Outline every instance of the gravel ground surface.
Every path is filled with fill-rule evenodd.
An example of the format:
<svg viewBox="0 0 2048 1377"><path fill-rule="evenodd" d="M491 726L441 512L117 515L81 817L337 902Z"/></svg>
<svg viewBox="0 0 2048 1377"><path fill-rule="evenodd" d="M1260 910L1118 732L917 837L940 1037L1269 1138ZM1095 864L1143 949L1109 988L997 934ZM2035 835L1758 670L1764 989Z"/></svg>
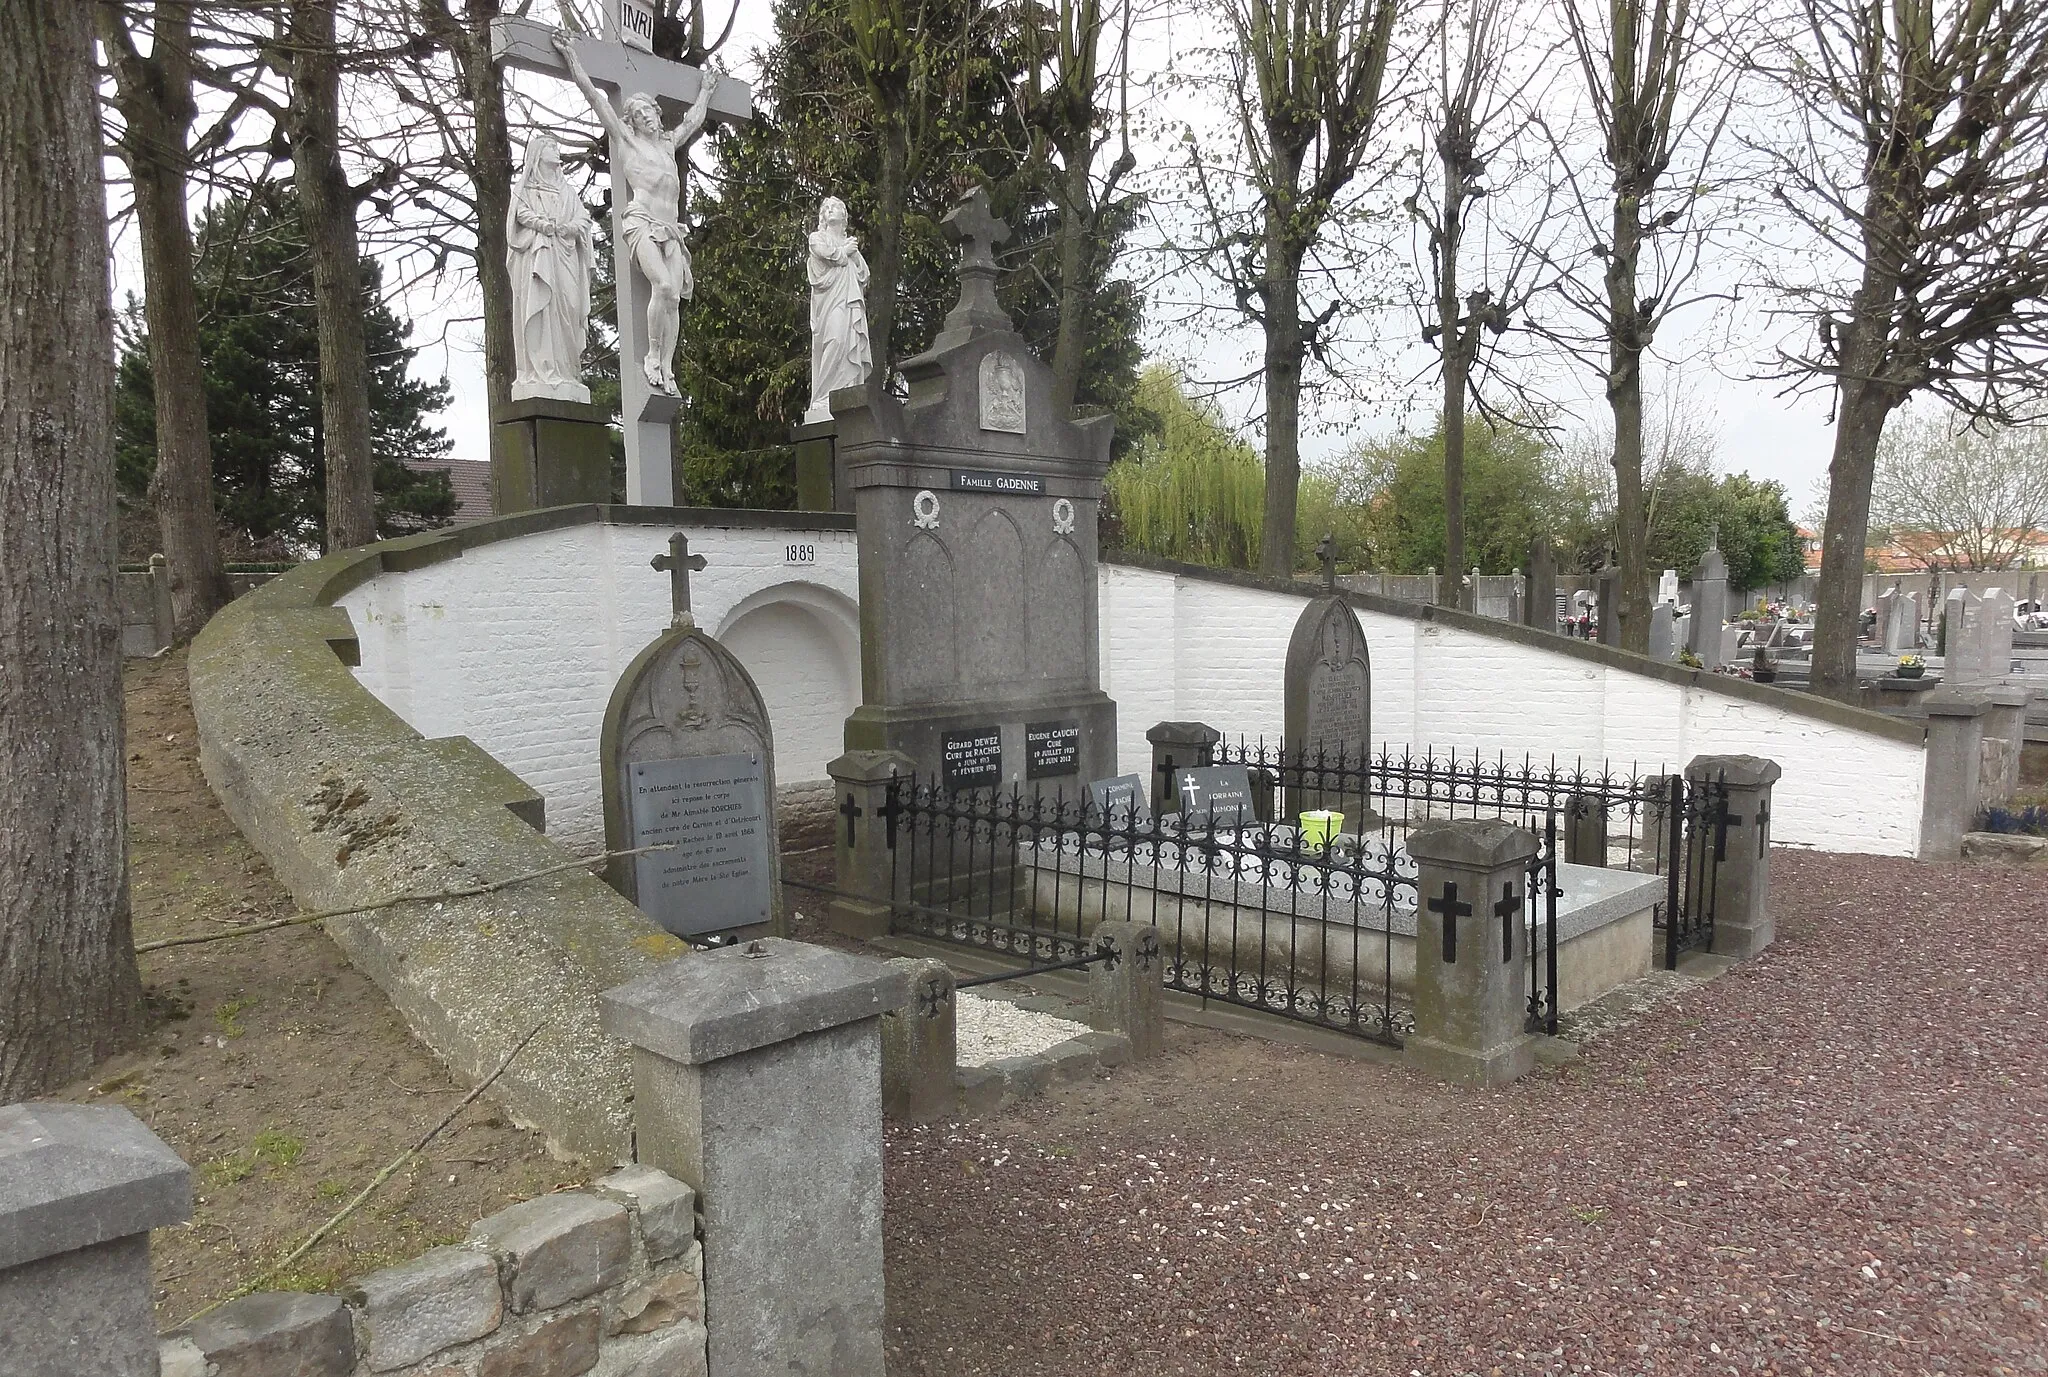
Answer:
<svg viewBox="0 0 2048 1377"><path fill-rule="evenodd" d="M891 1371L897 1374L1265 1373L1294 1374L2030 1373L2048 1370L2044 1003L2048 1003L2048 885L2027 869L1781 852L1774 859L1780 942L1761 959L1658 1004L1588 1047L1581 1063L1493 1091L1450 1090L1395 1066L1176 1028L1166 1056L963 1125L888 1130Z"/></svg>
<svg viewBox="0 0 2048 1377"><path fill-rule="evenodd" d="M1006 1057L1037 1055L1059 1043L1090 1032L1089 1026L1049 1014L1025 1010L1002 1000L962 992L957 995L957 1064L964 1066L981 1066Z"/></svg>

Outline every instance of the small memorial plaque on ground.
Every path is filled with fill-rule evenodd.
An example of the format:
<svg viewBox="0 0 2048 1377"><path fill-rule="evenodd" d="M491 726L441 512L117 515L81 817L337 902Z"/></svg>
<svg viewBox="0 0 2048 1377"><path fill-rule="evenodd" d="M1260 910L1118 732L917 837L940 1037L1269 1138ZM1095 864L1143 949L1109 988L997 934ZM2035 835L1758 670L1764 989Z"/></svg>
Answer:
<svg viewBox="0 0 2048 1377"><path fill-rule="evenodd" d="M944 782L947 789L954 791L998 785L1002 776L1001 729L992 725L944 735L942 743Z"/></svg>
<svg viewBox="0 0 2048 1377"><path fill-rule="evenodd" d="M1027 779L1039 779L1077 774L1080 726L1077 720L1026 724Z"/></svg>
<svg viewBox="0 0 2048 1377"><path fill-rule="evenodd" d="M684 935L768 922L772 914L771 866L766 799L766 774L758 758L744 753L634 762L629 766L633 846L642 847L675 842L674 849L635 857L638 905L670 931Z"/></svg>
<svg viewBox="0 0 2048 1377"><path fill-rule="evenodd" d="M1151 818L1147 807L1142 777L1134 774L1090 782L1090 796L1094 812L1104 826L1119 829L1127 827L1145 828L1150 826Z"/></svg>
<svg viewBox="0 0 2048 1377"><path fill-rule="evenodd" d="M1176 771L1175 782L1183 823L1188 829L1205 830L1252 825L1256 819L1251 781L1246 766L1204 766Z"/></svg>

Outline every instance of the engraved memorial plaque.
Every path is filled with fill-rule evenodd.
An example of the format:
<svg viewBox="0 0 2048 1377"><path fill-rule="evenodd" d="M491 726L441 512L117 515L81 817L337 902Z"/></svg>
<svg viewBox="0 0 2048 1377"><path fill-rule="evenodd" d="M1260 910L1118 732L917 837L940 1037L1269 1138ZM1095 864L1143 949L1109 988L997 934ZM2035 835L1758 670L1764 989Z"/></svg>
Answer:
<svg viewBox="0 0 2048 1377"><path fill-rule="evenodd" d="M1254 802L1248 768L1238 766L1209 766L1175 771L1175 785L1184 825L1192 831L1253 825L1256 820Z"/></svg>
<svg viewBox="0 0 2048 1377"><path fill-rule="evenodd" d="M675 849L634 857L638 905L671 933L688 935L768 922L772 911L771 879L773 862L766 804L766 776L759 758L744 753L634 762L629 768L633 847L675 842Z"/></svg>
<svg viewBox="0 0 2048 1377"><path fill-rule="evenodd" d="M1026 725L1027 769L1027 779L1041 779L1077 774L1079 769L1078 760L1080 723L1071 721L1032 723Z"/></svg>
<svg viewBox="0 0 2048 1377"><path fill-rule="evenodd" d="M1144 792L1144 781L1140 776L1132 774L1091 782L1089 787L1093 808L1102 825L1119 829L1129 827L1143 829L1150 826L1151 818Z"/></svg>
<svg viewBox="0 0 2048 1377"><path fill-rule="evenodd" d="M942 743L944 780L946 789L954 791L997 785L1002 777L1002 754L1000 729L994 725L944 735Z"/></svg>

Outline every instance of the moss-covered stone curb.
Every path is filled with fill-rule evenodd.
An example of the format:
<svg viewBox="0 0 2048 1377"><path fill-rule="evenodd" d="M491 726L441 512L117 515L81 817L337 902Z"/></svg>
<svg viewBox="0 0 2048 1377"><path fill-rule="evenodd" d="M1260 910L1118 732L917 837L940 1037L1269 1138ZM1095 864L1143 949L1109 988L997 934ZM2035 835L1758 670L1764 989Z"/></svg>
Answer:
<svg viewBox="0 0 2048 1377"><path fill-rule="evenodd" d="M572 859L540 833L542 800L467 737L427 741L361 686L347 668L356 660L353 626L332 601L378 572L454 558L470 545L569 522L613 519L614 509L568 508L489 523L492 532L432 533L374 545L301 566L244 596L217 615L191 647L189 676L204 773L235 821L305 909L328 908L505 879ZM632 1123L628 1048L599 1029L596 994L639 977L688 950L596 878L573 870L483 896L399 906L327 921L326 928L356 966L377 982L417 1035L462 1076L480 1081L538 1024L542 1029L493 1087L492 1094L518 1122L541 1131L555 1152L602 1162L629 1159ZM628 519L682 524L686 514L647 508Z"/></svg>

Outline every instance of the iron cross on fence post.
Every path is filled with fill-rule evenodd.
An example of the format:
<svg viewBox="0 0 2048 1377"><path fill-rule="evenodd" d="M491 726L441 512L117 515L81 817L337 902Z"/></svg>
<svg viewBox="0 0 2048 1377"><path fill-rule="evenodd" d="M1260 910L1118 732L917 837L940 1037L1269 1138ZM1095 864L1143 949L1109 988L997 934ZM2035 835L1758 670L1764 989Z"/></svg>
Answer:
<svg viewBox="0 0 2048 1377"><path fill-rule="evenodd" d="M705 556L689 554L687 537L680 531L670 537L668 554L654 556L650 562L652 569L670 573L672 598L672 626L694 625L689 580L689 572L702 570L708 565Z"/></svg>
<svg viewBox="0 0 2048 1377"><path fill-rule="evenodd" d="M1445 883L1443 895L1427 902L1427 910L1442 916L1443 948L1443 960L1445 964L1456 964L1457 918L1473 914L1472 904L1458 900L1458 887L1455 881Z"/></svg>
<svg viewBox="0 0 2048 1377"><path fill-rule="evenodd" d="M1503 896L1493 907L1494 914L1500 918L1503 956L1503 963L1511 962L1513 958L1512 948L1515 922L1519 918L1523 906L1520 897L1515 895L1512 881L1503 884Z"/></svg>

